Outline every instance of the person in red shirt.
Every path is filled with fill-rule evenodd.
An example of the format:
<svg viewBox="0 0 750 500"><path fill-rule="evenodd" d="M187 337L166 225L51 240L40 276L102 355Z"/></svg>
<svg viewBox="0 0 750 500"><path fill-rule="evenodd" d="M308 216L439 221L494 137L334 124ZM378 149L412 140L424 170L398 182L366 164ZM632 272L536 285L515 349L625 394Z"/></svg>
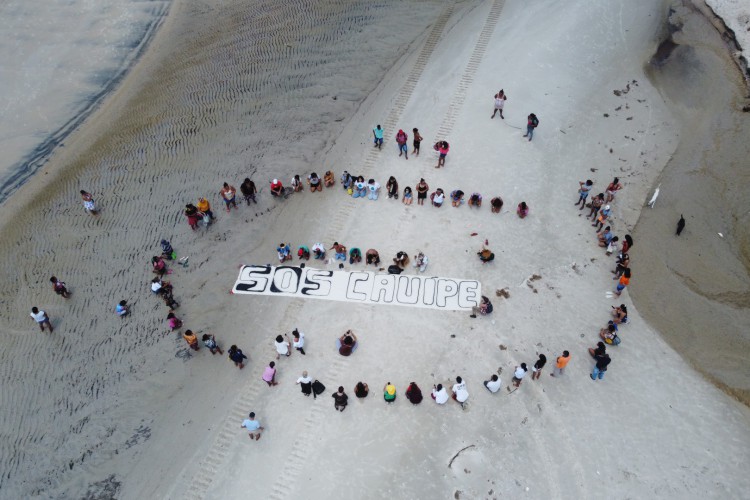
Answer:
<svg viewBox="0 0 750 500"><path fill-rule="evenodd" d="M272 184L271 182L270 188L272 196L273 196L277 197L282 195L284 189L282 183L277 179L273 179Z"/></svg>

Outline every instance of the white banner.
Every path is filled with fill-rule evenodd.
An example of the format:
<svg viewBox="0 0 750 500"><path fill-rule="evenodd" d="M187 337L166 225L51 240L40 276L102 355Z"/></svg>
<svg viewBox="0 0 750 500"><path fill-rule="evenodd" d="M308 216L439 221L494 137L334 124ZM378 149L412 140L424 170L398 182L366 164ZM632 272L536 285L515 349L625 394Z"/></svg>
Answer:
<svg viewBox="0 0 750 500"><path fill-rule="evenodd" d="M293 297L355 302L366 304L384 304L448 310L469 310L474 306L478 306L481 298L481 285L478 281L436 277L382 274L366 271L321 270L307 267L284 266L247 265L242 267L232 292L236 294L252 294Z"/></svg>

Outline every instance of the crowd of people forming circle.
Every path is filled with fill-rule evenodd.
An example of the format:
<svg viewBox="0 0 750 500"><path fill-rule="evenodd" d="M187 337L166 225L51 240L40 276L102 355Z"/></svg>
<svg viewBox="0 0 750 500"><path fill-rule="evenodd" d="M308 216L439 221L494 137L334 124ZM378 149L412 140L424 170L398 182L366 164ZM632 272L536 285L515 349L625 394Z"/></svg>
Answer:
<svg viewBox="0 0 750 500"><path fill-rule="evenodd" d="M616 194L623 187L617 177L604 190L588 200L595 183L590 179L579 182L577 205L581 211L589 209L587 216L596 232L599 246L605 249L606 255L616 255L616 267L612 272L617 283L613 295L619 297L631 280L629 250L633 244L632 236L626 234L622 240L614 234L609 223ZM418 205L423 205L429 195L431 205L440 208L448 197L453 207L459 207L466 202L470 208L481 208L483 197L478 191L468 195L457 188L447 195L440 187L431 192L426 180L421 178L414 189L407 185L401 192L396 177L390 176L385 187L388 198L397 200L401 195L402 203L411 206L415 191ZM185 268L188 264L187 256L179 259L168 240L161 240L161 254L151 258L153 277L150 284L151 292L163 300L169 311L165 317L170 331L181 330L183 323L174 311L180 306L174 297L172 284L163 278L171 272L166 262L176 261ZM595 364L590 375L592 380L602 380L611 360L606 347L620 345L619 328L629 321L626 304L612 307L612 317L599 333L600 341L588 350ZM332 250L335 256L327 262L347 261L351 264L361 263L364 256L365 265L381 265L380 255L376 249L368 249L364 254L356 247L350 249L336 241L329 249L319 242L311 246L299 245L296 256L301 260L315 259L325 260L327 250ZM366 180L360 175L353 175L345 170L340 178L341 188L353 198L379 199L381 185L373 179ZM437 404L442 405L452 398L464 409L469 397L467 383L458 375L449 392L443 384L434 384L429 396ZM208 199L201 197L195 205L188 203L183 211L192 230L198 230L200 223L207 227L216 220ZM291 356L293 349L305 356L305 335L295 328L292 332L293 341L286 333L275 337L276 360ZM225 354L213 334L205 333L200 337L189 328L181 334L191 350L199 351L201 342L213 354ZM325 386L304 370L296 382L304 395L316 397L325 391ZM271 196L278 197L305 190L300 175L294 175L288 189L276 178L270 184ZM321 179L314 171L306 177L311 193L336 185L335 174L329 169ZM339 355L351 356L359 346L357 337L351 329L335 341ZM236 188L225 182L219 193L227 212L237 208ZM247 205L257 204L258 191L253 181L247 177L239 187ZM260 439L262 428L253 411L242 423L252 439ZM388 269L388 273L399 274L409 265L409 255L399 250ZM46 312L33 306L30 315L42 330L54 330ZM403 394L410 403L417 405L423 400L422 389L412 380ZM344 387L340 385L332 395L335 410L343 412L348 405L348 396ZM228 358L240 369L244 368L247 357L236 344L227 349ZM572 355L566 349L556 360L551 377L561 377ZM261 378L270 387L276 386L276 362L272 361L264 368ZM440 154L436 168L444 167L450 147L447 141L438 141L433 147ZM512 385L518 389L530 368L525 363L520 363L513 372ZM71 293L64 282L53 275L50 280L54 292L67 300ZM488 297L482 296L480 304L473 308L471 316L492 314L493 308ZM388 380L383 387L383 400L392 405L397 399L397 387ZM400 129L396 135L399 154L408 160L408 135ZM280 264L293 259L291 244L282 242L276 249ZM95 216L99 214L92 195L82 189L81 194L85 210ZM503 385L498 374L492 374L482 385L492 393L497 393ZM532 380L538 380L548 360L543 353L531 367ZM494 256L486 239L477 254L482 264L494 261ZM365 399L371 390L367 383L358 380L352 391L356 398ZM414 257L413 266L421 272L425 271L430 259L419 250ZM502 90L494 95L495 109L491 118L498 112L503 120L503 106L507 97ZM116 304L114 312L121 317L130 315L130 307L125 299ZM374 147L382 148L384 131L379 124L373 129ZM413 155L419 156L422 138L418 129L413 128ZM528 118L527 136L530 140L539 122L533 112ZM504 203L499 195L490 200L491 212L500 213ZM524 219L529 213L529 206L522 200L515 209L518 216Z"/></svg>

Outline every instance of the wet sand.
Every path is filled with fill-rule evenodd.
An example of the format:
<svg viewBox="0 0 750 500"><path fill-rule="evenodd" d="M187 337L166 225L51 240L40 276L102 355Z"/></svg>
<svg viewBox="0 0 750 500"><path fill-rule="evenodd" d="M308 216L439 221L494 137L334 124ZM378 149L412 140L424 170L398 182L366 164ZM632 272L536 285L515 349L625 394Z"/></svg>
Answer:
<svg viewBox="0 0 750 500"><path fill-rule="evenodd" d="M632 285L633 300L644 317L696 368L725 390L746 404L750 404L750 331L747 327L750 321L750 214L747 203L750 198L750 171L747 167L748 139L750 135L750 115L742 112L748 90L740 72L720 35L707 19L691 8L678 7L670 20L677 45L664 62L650 67L649 74L680 123L680 143L654 186L661 184L660 195L654 209L644 209L634 230L635 246L631 254L638 273ZM681 237L674 235L681 213L687 222Z"/></svg>

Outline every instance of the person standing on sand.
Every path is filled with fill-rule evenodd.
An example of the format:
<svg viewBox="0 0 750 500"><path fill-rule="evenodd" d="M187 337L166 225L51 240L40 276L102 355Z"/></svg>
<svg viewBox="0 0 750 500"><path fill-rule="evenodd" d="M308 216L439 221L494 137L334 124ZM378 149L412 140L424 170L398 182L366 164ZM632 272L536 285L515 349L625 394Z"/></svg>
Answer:
<svg viewBox="0 0 750 500"><path fill-rule="evenodd" d="M579 200L576 202L575 206L581 205L579 211L584 209L586 204L586 200L593 185L593 181L589 180L579 182L579 188L578 192L579 196Z"/></svg>
<svg viewBox="0 0 750 500"><path fill-rule="evenodd" d="M231 210L230 206L234 206L235 210L238 208L235 200L236 196L236 189L232 186L225 182L223 185L223 189L219 192L226 205L227 213Z"/></svg>
<svg viewBox="0 0 750 500"><path fill-rule="evenodd" d="M207 215L211 221L215 220L214 214L211 210L211 206L207 199L200 197L196 206L197 206L198 210L202 213Z"/></svg>
<svg viewBox="0 0 750 500"><path fill-rule="evenodd" d="M599 214L596 219L596 220L592 226L596 228L597 233L602 230L604 224L607 220L611 212L611 208L610 205L605 205L604 208L600 209Z"/></svg>
<svg viewBox="0 0 750 500"><path fill-rule="evenodd" d="M374 142L375 147L379 149L381 149L383 142L383 138L384 132L379 123L373 130Z"/></svg>
<svg viewBox="0 0 750 500"><path fill-rule="evenodd" d="M250 205L251 199L253 203L257 204L256 197L257 190L255 184L249 178L245 178L243 182L240 187L240 190L248 206Z"/></svg>
<svg viewBox="0 0 750 500"><path fill-rule="evenodd" d="M500 117L502 119L504 119L503 113L504 103L507 98L505 94L503 88L499 92L494 95L494 109L493 114L490 118L494 118L496 113L499 111Z"/></svg>
<svg viewBox="0 0 750 500"><path fill-rule="evenodd" d="M406 154L406 160L408 160L408 147L407 143L408 139L408 135L400 128L396 135L396 139L399 150L399 158L402 154Z"/></svg>
<svg viewBox="0 0 750 500"><path fill-rule="evenodd" d="M205 347L208 348L212 355L214 355L218 352L221 355L223 355L223 352L215 340L215 336L212 334L203 334L202 341Z"/></svg>
<svg viewBox="0 0 750 500"><path fill-rule="evenodd" d="M312 392L312 383L313 379L308 376L308 371L303 371L302 376L297 379L296 384L301 386L301 391L307 398Z"/></svg>
<svg viewBox="0 0 750 500"><path fill-rule="evenodd" d="M50 279L51 284L52 282L53 291L57 294L61 296L66 299L70 297L70 295L66 287L66 284L58 279L57 277L53 276Z"/></svg>
<svg viewBox="0 0 750 500"><path fill-rule="evenodd" d="M439 141L435 144L434 149L439 152L439 158L438 163L435 168L445 167L445 160L450 148L448 142L443 140L444 141Z"/></svg>
<svg viewBox="0 0 750 500"><path fill-rule="evenodd" d="M521 365L516 367L512 381L514 387L519 388L522 382L522 380L528 371L527 367L525 363L521 363Z"/></svg>
<svg viewBox="0 0 750 500"><path fill-rule="evenodd" d="M98 215L98 211L96 208L94 200L92 195L85 190L81 190L80 193L82 197L84 207L87 212L94 216Z"/></svg>
<svg viewBox="0 0 750 500"><path fill-rule="evenodd" d="M349 356L356 350L357 346L357 336L350 330L346 330L348 331L337 340L336 345L340 355L345 356Z"/></svg>
<svg viewBox="0 0 750 500"><path fill-rule="evenodd" d="M275 347L277 354L277 361L282 355L288 357L291 355L291 343L289 340L288 335L284 334L284 336L278 334L275 339Z"/></svg>
<svg viewBox="0 0 750 500"><path fill-rule="evenodd" d="M532 140L534 129L539 125L539 121L535 114L531 113L527 118L527 133L522 137L528 137L528 141Z"/></svg>
<svg viewBox="0 0 750 500"><path fill-rule="evenodd" d="M259 440L261 436L261 431L265 430L260 424L259 420L256 420L254 411L249 413L249 418L244 420L241 425L241 428L248 430L250 439Z"/></svg>
<svg viewBox="0 0 750 500"><path fill-rule="evenodd" d="M236 366L240 369L244 369L244 360L248 358L245 356L241 349L240 349L235 345L231 345L228 351L228 356L230 360L234 362L235 366Z"/></svg>
<svg viewBox="0 0 750 500"><path fill-rule="evenodd" d="M275 381L276 368L275 367L275 362L271 361L262 374L262 378L268 385L270 387L278 385L278 382Z"/></svg>
<svg viewBox="0 0 750 500"><path fill-rule="evenodd" d="M558 376L562 376L566 367L569 362L571 358L569 351L565 350L562 354L562 356L559 356L556 361L556 365L553 371L554 372L549 375L553 377Z"/></svg>
<svg viewBox="0 0 750 500"><path fill-rule="evenodd" d="M338 391L331 396L334 398L334 406L337 411L343 412L348 404L348 396L345 394L343 386L339 386Z"/></svg>
<svg viewBox="0 0 750 500"><path fill-rule="evenodd" d="M45 325L49 328L50 333L54 332L50 320L45 311L40 310L36 307L32 307L30 315L38 324L43 333Z"/></svg>
<svg viewBox="0 0 750 500"><path fill-rule="evenodd" d="M540 354L538 359L535 363L532 369L532 380L536 380L539 379L542 370L546 364L547 360L545 354Z"/></svg>
<svg viewBox="0 0 750 500"><path fill-rule="evenodd" d="M293 342L293 347L297 350L303 355L306 354L304 349L305 337L304 333L300 332L295 328L292 333L294 339Z"/></svg>
<svg viewBox="0 0 750 500"><path fill-rule="evenodd" d="M185 206L184 213L187 219L189 225L193 231L197 230L199 221L200 221L202 214L198 210L193 204L186 204Z"/></svg>
<svg viewBox="0 0 750 500"><path fill-rule="evenodd" d="M599 356L605 354L606 350L606 345L603 341L599 341L596 348L588 348L589 354L593 357Z"/></svg>
<svg viewBox="0 0 750 500"><path fill-rule="evenodd" d="M429 186L422 177L416 187L417 193L417 197L418 205L423 205L426 198L427 198L427 194L429 190Z"/></svg>
<svg viewBox="0 0 750 500"><path fill-rule="evenodd" d="M603 353L605 354L595 356L596 363L591 374L590 373L590 378L595 381L598 379L603 379L605 373L611 361L610 357L607 353Z"/></svg>
<svg viewBox="0 0 750 500"><path fill-rule="evenodd" d="M615 294L619 297L624 289L629 285L631 277L631 272L630 268L625 268L623 274L620 278L616 288Z"/></svg>
<svg viewBox="0 0 750 500"><path fill-rule="evenodd" d="M192 331L188 329L183 333L183 337L188 344L191 349L198 351L199 349L198 339L196 335Z"/></svg>
<svg viewBox="0 0 750 500"><path fill-rule="evenodd" d="M593 198L591 204L591 208L590 212L587 216L588 219L596 220L597 215L604 203L604 193L600 193Z"/></svg>
<svg viewBox="0 0 750 500"><path fill-rule="evenodd" d="M421 142L423 138L420 134L417 128L413 128L413 148L414 146L413 153L415 156L419 156Z"/></svg>

